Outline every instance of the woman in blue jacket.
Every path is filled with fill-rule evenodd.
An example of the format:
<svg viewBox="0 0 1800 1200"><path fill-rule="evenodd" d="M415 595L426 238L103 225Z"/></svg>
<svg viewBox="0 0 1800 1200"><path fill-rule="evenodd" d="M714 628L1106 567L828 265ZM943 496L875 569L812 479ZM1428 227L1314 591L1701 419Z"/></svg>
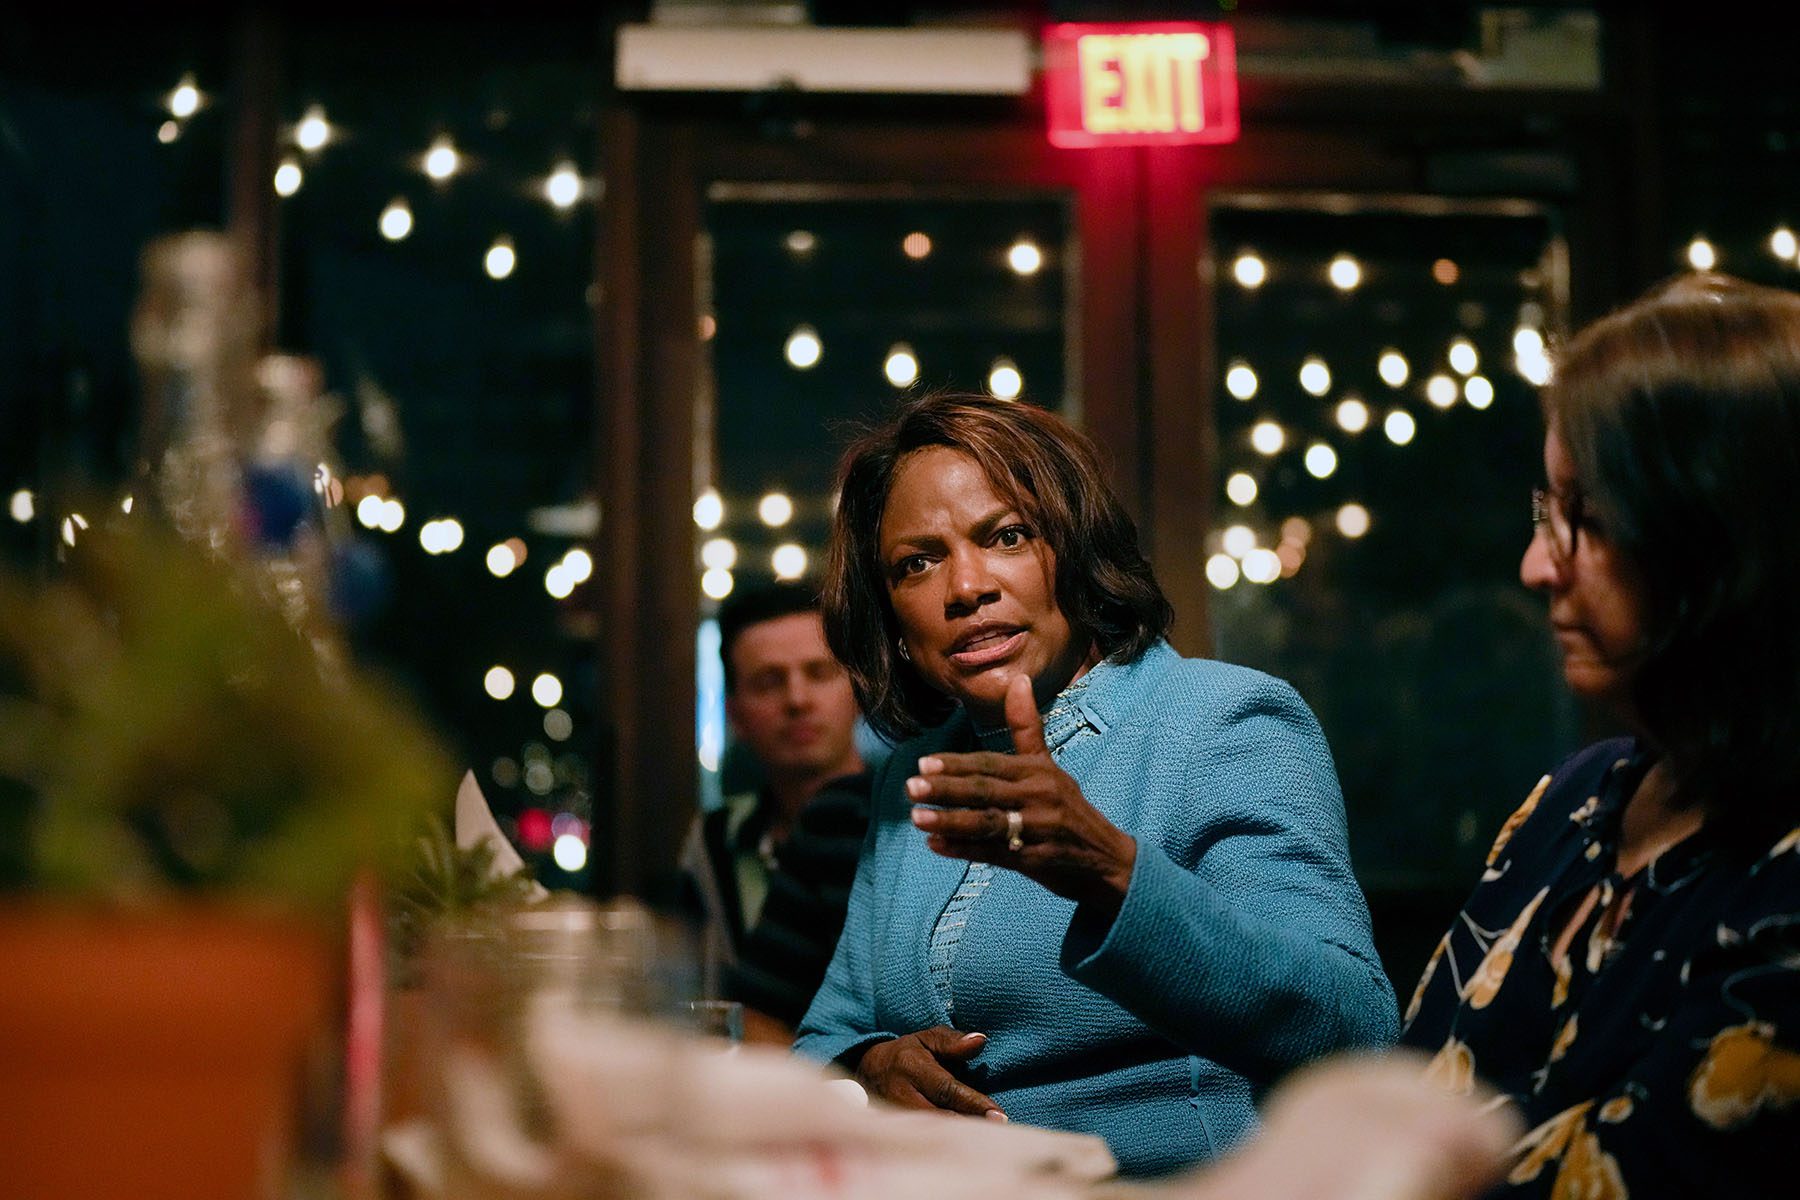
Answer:
<svg viewBox="0 0 1800 1200"><path fill-rule="evenodd" d="M1341 794L1318 724L1290 686L1257 672L1179 656L1164 639L1172 614L1086 438L1055 416L1029 405L941 394L917 398L846 452L824 594L827 634L874 726L907 741L877 774L873 814L840 944L796 1041L801 1053L851 1069L875 1098L1098 1135L1108 1140L1125 1175L1160 1174L1210 1158L1249 1132L1260 1093L1290 1068L1337 1049L1390 1042L1397 1024L1393 994L1372 950L1366 906L1348 865Z"/></svg>

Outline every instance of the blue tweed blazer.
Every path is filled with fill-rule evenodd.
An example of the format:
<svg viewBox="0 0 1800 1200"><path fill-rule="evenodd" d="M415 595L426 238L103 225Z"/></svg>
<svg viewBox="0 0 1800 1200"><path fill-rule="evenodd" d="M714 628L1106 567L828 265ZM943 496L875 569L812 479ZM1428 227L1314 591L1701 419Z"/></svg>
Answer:
<svg viewBox="0 0 1800 1200"><path fill-rule="evenodd" d="M1317 720L1289 685L1261 673L1208 660L1185 659L1160 642L1134 662L1098 671L1077 702L1084 727L1055 753L1092 804L1139 843L1136 864L1122 908L1111 924L1013 871L1000 870L968 917L952 976L953 1022L928 971L931 931L964 874L965 863L932 854L911 822L904 781L924 753L974 749L973 731L964 712L897 749L876 777L873 812L841 941L796 1040L797 1052L828 1063L879 1040L941 1024L989 1035L964 1077L1019 1122L1098 1135L1109 1143L1125 1176L1158 1175L1211 1158L1252 1131L1260 1093L1286 1071L1333 1050L1391 1043L1398 1023L1394 994L1373 950L1366 904L1349 867L1342 796Z"/></svg>

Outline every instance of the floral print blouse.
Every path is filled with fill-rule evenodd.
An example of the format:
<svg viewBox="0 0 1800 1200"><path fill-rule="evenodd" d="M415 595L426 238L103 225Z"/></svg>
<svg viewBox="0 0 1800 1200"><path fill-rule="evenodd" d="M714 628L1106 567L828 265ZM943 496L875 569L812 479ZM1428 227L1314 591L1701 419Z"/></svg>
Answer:
<svg viewBox="0 0 1800 1200"><path fill-rule="evenodd" d="M1615 871L1622 810L1652 761L1633 740L1620 739L1591 746L1540 782L1499 832L1479 884L1432 956L1408 1008L1403 1042L1432 1054L1429 1077L1447 1090L1467 1092L1478 1078L1509 1096L1528 1126L1497 1196L1585 1197L1800 1195L1790 1159L1800 1131L1800 827L1755 857L1729 853L1702 830L1666 850L1629 879Z"/></svg>

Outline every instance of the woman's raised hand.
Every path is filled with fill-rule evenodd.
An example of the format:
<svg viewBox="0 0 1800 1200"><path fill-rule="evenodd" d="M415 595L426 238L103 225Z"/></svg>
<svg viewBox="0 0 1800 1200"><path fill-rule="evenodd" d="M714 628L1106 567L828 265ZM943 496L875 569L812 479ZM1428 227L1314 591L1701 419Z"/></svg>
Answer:
<svg viewBox="0 0 1800 1200"><path fill-rule="evenodd" d="M872 1045L863 1054L856 1068L856 1078L871 1096L903 1107L940 1110L1005 1120L1005 1115L990 1098L959 1080L944 1063L968 1060L986 1044L985 1034L966 1033L947 1026L937 1026Z"/></svg>
<svg viewBox="0 0 1800 1200"><path fill-rule="evenodd" d="M1048 751L1029 678L1021 675L1010 682L1004 708L1015 753L980 752L932 755L919 759L919 773L906 781L914 825L928 834L928 847L943 856L986 862L1016 870L1063 897L1116 909L1123 900L1135 862L1136 841L1111 823L1086 800L1075 780L1057 765Z"/></svg>

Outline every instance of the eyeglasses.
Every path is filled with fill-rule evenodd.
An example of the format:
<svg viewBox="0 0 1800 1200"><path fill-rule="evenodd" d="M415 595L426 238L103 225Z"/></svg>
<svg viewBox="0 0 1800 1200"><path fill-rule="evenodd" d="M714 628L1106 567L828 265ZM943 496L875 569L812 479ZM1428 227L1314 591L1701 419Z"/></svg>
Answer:
<svg viewBox="0 0 1800 1200"><path fill-rule="evenodd" d="M1583 495L1578 491L1567 494L1552 488L1534 488L1531 494L1531 512L1534 534L1540 530L1546 532L1552 557L1559 565L1566 565L1574 558L1583 521Z"/></svg>

